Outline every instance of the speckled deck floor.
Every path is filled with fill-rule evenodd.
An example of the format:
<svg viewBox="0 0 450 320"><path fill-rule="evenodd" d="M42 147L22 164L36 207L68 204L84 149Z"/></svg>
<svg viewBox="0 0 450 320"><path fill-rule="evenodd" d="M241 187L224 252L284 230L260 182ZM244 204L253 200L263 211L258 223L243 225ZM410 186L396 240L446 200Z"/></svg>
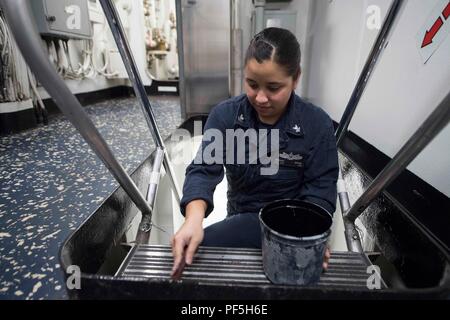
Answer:
<svg viewBox="0 0 450 320"><path fill-rule="evenodd" d="M118 184L70 123L62 116L58 116L47 126L14 135L0 136L0 299L66 299L65 284L58 256L60 247L64 240L117 188ZM139 105L135 98L122 98L90 105L86 110L124 168L130 173L153 151L154 144ZM150 97L162 136L166 138L181 122L179 99L172 97Z"/></svg>

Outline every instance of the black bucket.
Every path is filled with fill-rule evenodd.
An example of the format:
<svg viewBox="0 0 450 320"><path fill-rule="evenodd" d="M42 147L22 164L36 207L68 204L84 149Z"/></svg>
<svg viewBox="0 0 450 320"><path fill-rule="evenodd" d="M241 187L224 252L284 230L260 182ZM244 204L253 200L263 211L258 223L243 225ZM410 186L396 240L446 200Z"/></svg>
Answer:
<svg viewBox="0 0 450 320"><path fill-rule="evenodd" d="M319 281L322 270L323 261L328 239L331 233L332 216L327 210L313 203L297 200L280 200L271 203L261 209L259 216L262 234L262 251L264 272L271 282L278 284L305 285L312 285Z"/></svg>

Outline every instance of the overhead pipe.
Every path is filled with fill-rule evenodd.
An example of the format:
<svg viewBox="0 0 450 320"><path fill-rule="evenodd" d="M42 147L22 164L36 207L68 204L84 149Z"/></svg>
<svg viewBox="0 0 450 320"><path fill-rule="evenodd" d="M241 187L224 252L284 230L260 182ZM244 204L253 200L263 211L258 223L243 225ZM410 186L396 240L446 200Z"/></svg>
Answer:
<svg viewBox="0 0 450 320"><path fill-rule="evenodd" d="M177 45L178 52L179 72L179 91L182 114L183 119L186 120L187 116L186 108L186 104L185 71L184 51L183 24L183 19L182 15L183 11L182 4L182 0L175 0L176 16Z"/></svg>
<svg viewBox="0 0 450 320"><path fill-rule="evenodd" d="M264 0L254 0L255 14L255 35L264 29L264 11L266 3L266 1Z"/></svg>
<svg viewBox="0 0 450 320"><path fill-rule="evenodd" d="M240 4L239 0L232 0L230 4L231 8L231 34L230 43L231 47L230 54L230 80L229 87L231 96L239 96L242 92L242 70L243 56L242 43L243 33L242 29L239 24L239 8Z"/></svg>

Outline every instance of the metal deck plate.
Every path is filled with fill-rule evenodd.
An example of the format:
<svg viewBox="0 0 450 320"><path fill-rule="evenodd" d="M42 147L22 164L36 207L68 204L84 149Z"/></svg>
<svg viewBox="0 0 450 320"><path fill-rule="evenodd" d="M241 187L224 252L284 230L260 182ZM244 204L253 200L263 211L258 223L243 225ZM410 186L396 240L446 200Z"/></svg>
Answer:
<svg viewBox="0 0 450 320"><path fill-rule="evenodd" d="M272 285L263 272L261 249L245 249L200 247L196 254L192 265L185 268L181 280L191 280L203 283L218 283L254 285ZM136 245L131 250L124 262L115 276L120 276L138 278L169 279L173 263L173 258L170 246L150 245ZM367 272L367 268L371 263L365 254L349 252L332 252L328 270L322 274L318 286L355 288L362 289L367 289L367 279L373 274ZM386 287L382 280L382 288Z"/></svg>

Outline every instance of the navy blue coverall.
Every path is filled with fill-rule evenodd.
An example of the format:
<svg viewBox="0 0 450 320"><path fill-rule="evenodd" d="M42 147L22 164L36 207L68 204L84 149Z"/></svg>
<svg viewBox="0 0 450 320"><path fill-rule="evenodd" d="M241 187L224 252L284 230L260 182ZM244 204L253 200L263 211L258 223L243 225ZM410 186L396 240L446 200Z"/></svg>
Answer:
<svg viewBox="0 0 450 320"><path fill-rule="evenodd" d="M199 164L191 163L186 170L186 175L181 203L181 211L184 216L186 206L191 200L202 199L207 203L206 217L213 211L213 194L217 185L223 179L225 166L228 183L227 219L206 228L202 246L237 247L261 247L261 233L258 215L261 208L274 200L287 199L299 199L312 202L322 207L332 214L335 210L337 193L336 186L338 175L338 158L333 124L326 112L310 103L305 102L293 92L283 115L274 125L262 124L245 94L222 102L211 110L204 129L217 129L226 137L226 129L258 130L263 129L279 129L279 168L277 173L272 175L261 175L261 164L256 163L248 164L226 163L225 158L222 163L207 164L203 162ZM203 152L210 142L204 139L198 152Z"/></svg>

